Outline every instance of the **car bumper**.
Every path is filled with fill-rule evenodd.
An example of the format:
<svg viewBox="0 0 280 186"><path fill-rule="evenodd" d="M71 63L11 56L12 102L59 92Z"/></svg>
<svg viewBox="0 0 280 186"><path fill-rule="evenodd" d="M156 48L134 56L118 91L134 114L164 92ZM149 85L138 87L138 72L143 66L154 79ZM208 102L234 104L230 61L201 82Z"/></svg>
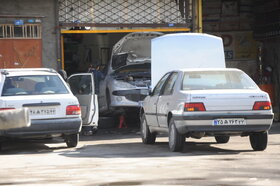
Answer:
<svg viewBox="0 0 280 186"><path fill-rule="evenodd" d="M144 89L140 89L122 90L116 90L112 92L111 101L111 106L114 107L141 107L140 102L143 101L148 94L148 88L142 88Z"/></svg>
<svg viewBox="0 0 280 186"><path fill-rule="evenodd" d="M6 137L44 137L59 136L63 135L79 133L81 130L82 122L81 118L64 118L62 119L55 119L35 120L31 120L31 126L29 127L23 128L13 129L2 131L0 131L0 135Z"/></svg>
<svg viewBox="0 0 280 186"><path fill-rule="evenodd" d="M188 133L189 132L197 132L218 133L244 133L257 132L268 131L270 128L272 124L273 120L273 114L260 115L240 114L234 115L236 114L232 114L230 115L198 115L178 116L174 116L174 121L177 129L179 133L184 134ZM215 125L213 124L213 120L218 118L243 118L247 121L245 125Z"/></svg>

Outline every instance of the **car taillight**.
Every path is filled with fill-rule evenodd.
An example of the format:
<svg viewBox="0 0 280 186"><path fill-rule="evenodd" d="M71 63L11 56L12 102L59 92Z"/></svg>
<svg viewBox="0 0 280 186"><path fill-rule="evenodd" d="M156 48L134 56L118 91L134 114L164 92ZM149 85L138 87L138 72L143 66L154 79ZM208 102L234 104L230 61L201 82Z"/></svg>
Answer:
<svg viewBox="0 0 280 186"><path fill-rule="evenodd" d="M271 102L267 101L257 101L259 102L255 102L253 108L253 110L270 110L271 108Z"/></svg>
<svg viewBox="0 0 280 186"><path fill-rule="evenodd" d="M0 111L7 110L11 110L16 108L9 107L11 108L0 108Z"/></svg>
<svg viewBox="0 0 280 186"><path fill-rule="evenodd" d="M66 115L80 115L81 113L81 109L79 105L70 105L66 107Z"/></svg>
<svg viewBox="0 0 280 186"><path fill-rule="evenodd" d="M205 107L203 103L185 103L184 107L184 111L190 112L195 111L206 111Z"/></svg>

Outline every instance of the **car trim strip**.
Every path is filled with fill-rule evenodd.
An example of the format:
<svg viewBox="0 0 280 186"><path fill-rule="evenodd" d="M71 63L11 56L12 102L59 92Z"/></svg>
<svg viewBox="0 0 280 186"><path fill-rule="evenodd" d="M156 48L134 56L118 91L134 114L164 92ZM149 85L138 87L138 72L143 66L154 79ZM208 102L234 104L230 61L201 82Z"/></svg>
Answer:
<svg viewBox="0 0 280 186"><path fill-rule="evenodd" d="M211 120L219 118L236 118L253 119L273 119L273 114L260 115L256 115L240 114L228 114L224 115L221 114L217 115L198 115L180 116L173 116L174 120Z"/></svg>
<svg viewBox="0 0 280 186"><path fill-rule="evenodd" d="M23 104L23 107L32 107L47 106L57 106L62 105L58 102L48 102L46 103L37 103Z"/></svg>

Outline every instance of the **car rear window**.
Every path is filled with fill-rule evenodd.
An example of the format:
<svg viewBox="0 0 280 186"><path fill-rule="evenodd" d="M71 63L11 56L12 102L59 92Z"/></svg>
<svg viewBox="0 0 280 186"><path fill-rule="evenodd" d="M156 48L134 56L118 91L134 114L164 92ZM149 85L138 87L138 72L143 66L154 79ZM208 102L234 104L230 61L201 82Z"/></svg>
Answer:
<svg viewBox="0 0 280 186"><path fill-rule="evenodd" d="M254 82L248 75L243 72L237 71L197 71L193 72L185 72L182 84L182 89L184 90L188 90L219 89L255 89L258 87L257 86Z"/></svg>
<svg viewBox="0 0 280 186"><path fill-rule="evenodd" d="M65 94L69 93L65 85L60 78L56 75L31 75L29 76L16 76L6 77L5 80L2 92L2 96L9 96L28 95L36 95L57 94Z"/></svg>

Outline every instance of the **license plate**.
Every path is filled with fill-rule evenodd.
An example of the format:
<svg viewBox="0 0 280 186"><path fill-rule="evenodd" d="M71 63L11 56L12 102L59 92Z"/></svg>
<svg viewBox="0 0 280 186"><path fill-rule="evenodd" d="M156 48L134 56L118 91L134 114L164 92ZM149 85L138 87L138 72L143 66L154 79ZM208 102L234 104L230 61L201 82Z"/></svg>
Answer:
<svg viewBox="0 0 280 186"><path fill-rule="evenodd" d="M29 111L30 115L55 115L56 113L56 109L54 108L35 108L37 109L33 108L29 108Z"/></svg>
<svg viewBox="0 0 280 186"><path fill-rule="evenodd" d="M212 124L215 126L228 125L246 125L246 120L243 118L229 118L225 119L214 119Z"/></svg>

